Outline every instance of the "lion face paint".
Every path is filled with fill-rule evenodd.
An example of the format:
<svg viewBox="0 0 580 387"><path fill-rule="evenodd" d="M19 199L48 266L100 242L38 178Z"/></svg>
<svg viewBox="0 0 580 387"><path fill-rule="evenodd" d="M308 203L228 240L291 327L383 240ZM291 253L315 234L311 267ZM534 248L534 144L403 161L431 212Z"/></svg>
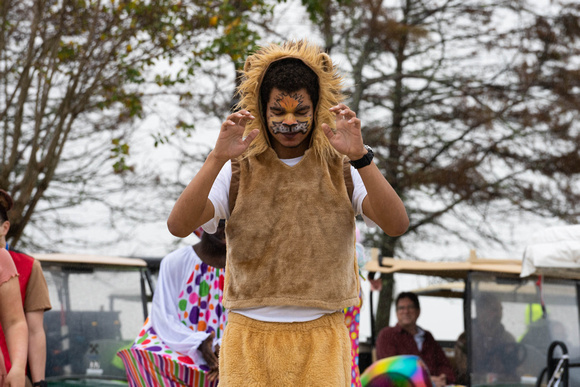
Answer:
<svg viewBox="0 0 580 387"><path fill-rule="evenodd" d="M274 88L272 92L270 100L268 104L268 124L273 134L284 133L296 133L300 132L305 134L309 131L312 121L312 115L313 111L311 99L305 90L301 90L293 93L287 93Z"/></svg>
<svg viewBox="0 0 580 387"><path fill-rule="evenodd" d="M309 144L303 144L310 132L312 127L314 108L310 97L305 89L290 93L274 88L271 93L266 112L269 131L274 140L273 146L275 147L280 145L287 148L293 148L301 146L307 147Z"/></svg>

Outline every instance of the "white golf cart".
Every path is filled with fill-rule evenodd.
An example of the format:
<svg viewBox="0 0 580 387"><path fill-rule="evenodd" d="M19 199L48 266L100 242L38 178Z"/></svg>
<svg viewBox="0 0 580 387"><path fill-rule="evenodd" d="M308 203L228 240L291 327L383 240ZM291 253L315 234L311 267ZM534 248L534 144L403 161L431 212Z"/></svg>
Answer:
<svg viewBox="0 0 580 387"><path fill-rule="evenodd" d="M126 384L126 375L121 359L116 356L117 350L130 346L141 328L148 314L148 302L152 296L153 288L146 262L142 259L117 257L63 254L35 254L34 257L40 261L48 286L53 310L46 312L44 318L47 341L47 356L46 379L50 386L106 386Z"/></svg>
<svg viewBox="0 0 580 387"><path fill-rule="evenodd" d="M549 229L536 238L534 244L527 246L523 260L480 259L474 251L466 262L428 262L374 257L365 267L365 271L438 277L449 282L415 290L421 300L422 312L433 297L458 298L463 300L463 326L465 345L450 345L455 343L443 342L443 346L456 370L465 370L461 383L472 386L522 386L526 385L569 386L580 386L580 298L580 226ZM488 313L477 301L485 298L496 300L501 307L500 318L508 340L502 341L500 337L486 337L487 324L476 323L486 319ZM430 316L420 315L423 321L429 319L440 324L448 324L447 315L441 311L436 315ZM492 351L485 340L496 344ZM464 369L459 363L465 358ZM464 354L455 353L463 348Z"/></svg>

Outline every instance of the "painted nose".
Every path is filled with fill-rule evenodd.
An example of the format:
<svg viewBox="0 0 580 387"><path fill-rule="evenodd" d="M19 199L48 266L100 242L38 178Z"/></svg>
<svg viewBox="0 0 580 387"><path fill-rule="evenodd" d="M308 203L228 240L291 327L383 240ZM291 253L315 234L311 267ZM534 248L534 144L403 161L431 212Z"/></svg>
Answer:
<svg viewBox="0 0 580 387"><path fill-rule="evenodd" d="M284 117L283 124L290 126L295 125L297 124L297 121L294 115L292 114L288 114Z"/></svg>

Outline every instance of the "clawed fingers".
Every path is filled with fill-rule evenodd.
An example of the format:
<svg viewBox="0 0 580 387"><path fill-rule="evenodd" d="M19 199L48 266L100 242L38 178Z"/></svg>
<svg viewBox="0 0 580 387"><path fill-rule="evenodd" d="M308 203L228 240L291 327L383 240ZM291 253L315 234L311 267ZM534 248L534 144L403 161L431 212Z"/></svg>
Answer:
<svg viewBox="0 0 580 387"><path fill-rule="evenodd" d="M219 135L212 153L214 157L220 160L227 160L238 157L246 150L259 133L259 129L254 129L246 133L246 124L256 118L246 110L242 110L238 112L230 114L224 121L221 126Z"/></svg>
<svg viewBox="0 0 580 387"><path fill-rule="evenodd" d="M330 108L330 111L334 111L339 110L349 109L348 106L343 103L340 103Z"/></svg>
<svg viewBox="0 0 580 387"><path fill-rule="evenodd" d="M227 120L232 122L237 125L244 127L248 121L255 119L255 117L250 113L246 110L241 110L228 116Z"/></svg>
<svg viewBox="0 0 580 387"><path fill-rule="evenodd" d="M352 111L349 107L342 103L339 104L334 106L330 108L330 111L335 113L337 121L341 120L345 120L349 122L349 123L353 123L356 122L352 120L356 119L356 113Z"/></svg>
<svg viewBox="0 0 580 387"><path fill-rule="evenodd" d="M347 123L352 124L356 127L360 127L361 125L361 120L355 117L351 117L347 122Z"/></svg>
<svg viewBox="0 0 580 387"><path fill-rule="evenodd" d="M235 126L235 124L234 122L230 120L227 120L222 123L222 131L226 129L231 126Z"/></svg>
<svg viewBox="0 0 580 387"><path fill-rule="evenodd" d="M222 124L221 131L226 131L230 129L234 129L238 127L242 129L242 132L245 127L246 123L256 118L250 113L246 110L242 110L235 113L230 114Z"/></svg>

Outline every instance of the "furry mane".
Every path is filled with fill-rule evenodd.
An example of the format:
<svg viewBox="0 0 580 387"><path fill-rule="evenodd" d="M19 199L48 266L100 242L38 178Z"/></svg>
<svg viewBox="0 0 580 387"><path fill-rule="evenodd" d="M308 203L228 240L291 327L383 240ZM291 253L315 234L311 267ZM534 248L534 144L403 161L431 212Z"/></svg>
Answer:
<svg viewBox="0 0 580 387"><path fill-rule="evenodd" d="M267 150L270 146L267 130L267 124L263 120L260 101L260 90L264 74L272 63L284 58L296 58L302 61L315 72L319 81L319 99L315 111L315 126L312 131L310 147L320 159L327 159L341 155L331 146L321 127L321 123L327 123L334 131L335 125L335 115L329 111L331 107L343 101L344 97L341 92L343 79L339 74L330 57L317 46L305 40L287 41L281 45L273 44L263 47L247 58L242 75L242 81L237 91L241 99L236 107L248 110L256 119L248 123L245 130L245 135L254 129L260 129L259 134L244 155L244 157L256 156Z"/></svg>

